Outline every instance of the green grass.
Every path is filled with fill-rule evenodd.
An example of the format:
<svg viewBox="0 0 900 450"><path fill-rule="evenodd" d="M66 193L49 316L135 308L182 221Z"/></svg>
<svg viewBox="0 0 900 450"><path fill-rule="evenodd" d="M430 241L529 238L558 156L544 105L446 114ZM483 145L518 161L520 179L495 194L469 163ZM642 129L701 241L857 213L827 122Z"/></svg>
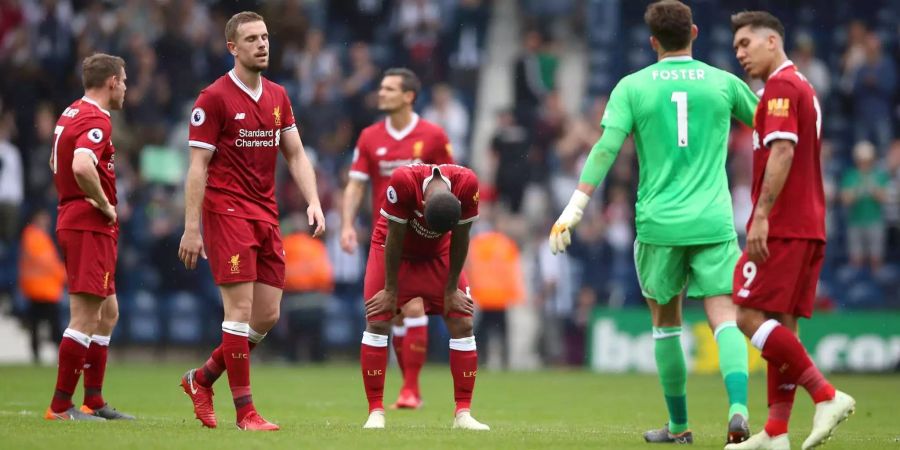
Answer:
<svg viewBox="0 0 900 450"><path fill-rule="evenodd" d="M54 368L0 367L0 448L94 449L145 448L185 449L358 448L380 449L487 448L566 448L643 449L656 447L642 443L640 432L665 423L665 411L656 377L643 375L600 375L578 371L546 371L529 373L479 372L473 408L475 417L493 427L486 433L452 431L452 384L446 366L430 364L421 376L426 404L420 411L389 411L387 430L361 430L367 411L358 368L350 366L296 367L260 366L253 370L254 400L262 415L283 427L278 433L243 433L232 427L234 415L226 380L219 381L216 402L220 427L214 430L203 429L193 417L190 403L177 384L185 366L111 365L108 373L104 394L118 409L139 415L139 421L102 423L50 422L40 418L50 399L55 378ZM832 381L858 399L857 413L842 427L826 449L898 449L900 434L896 421L900 382L897 376L835 376ZM722 449L727 406L719 377L691 377L689 385L689 405L696 449ZM792 422L792 443L798 449L810 426L812 407L807 395L800 390ZM760 376L751 379L751 425L757 431L765 418L765 383ZM386 401L396 396L398 373L390 371Z"/></svg>

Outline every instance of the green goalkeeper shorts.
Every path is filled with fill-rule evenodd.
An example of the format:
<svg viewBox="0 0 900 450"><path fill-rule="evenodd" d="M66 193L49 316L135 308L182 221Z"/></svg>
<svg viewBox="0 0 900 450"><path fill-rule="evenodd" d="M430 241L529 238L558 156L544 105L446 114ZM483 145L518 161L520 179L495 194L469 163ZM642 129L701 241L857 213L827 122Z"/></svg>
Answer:
<svg viewBox="0 0 900 450"><path fill-rule="evenodd" d="M634 248L635 263L643 297L654 300L659 304L665 304L678 295L687 287L687 298L706 298L721 295L728 295L732 294L733 272L741 253L736 239L725 242L710 244L686 246L666 246L643 243L635 241Z"/></svg>

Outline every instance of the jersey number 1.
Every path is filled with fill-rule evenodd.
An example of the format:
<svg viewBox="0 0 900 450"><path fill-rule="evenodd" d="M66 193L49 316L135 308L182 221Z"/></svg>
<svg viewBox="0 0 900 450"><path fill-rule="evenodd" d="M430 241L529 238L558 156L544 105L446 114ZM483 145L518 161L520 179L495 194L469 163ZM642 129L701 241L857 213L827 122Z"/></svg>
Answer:
<svg viewBox="0 0 900 450"><path fill-rule="evenodd" d="M687 92L683 91L672 92L671 101L676 103L677 123L677 133L678 131L677 141L678 147L688 147L688 117Z"/></svg>

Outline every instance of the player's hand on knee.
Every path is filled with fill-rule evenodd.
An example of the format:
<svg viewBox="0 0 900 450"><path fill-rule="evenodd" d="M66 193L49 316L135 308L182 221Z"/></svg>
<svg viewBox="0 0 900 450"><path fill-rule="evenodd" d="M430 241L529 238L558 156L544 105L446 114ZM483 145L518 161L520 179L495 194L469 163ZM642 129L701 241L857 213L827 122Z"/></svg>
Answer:
<svg viewBox="0 0 900 450"><path fill-rule="evenodd" d="M187 269L191 270L195 268L199 257L207 259L201 236L199 232L192 232L186 230L182 237L178 253L179 258L183 263Z"/></svg>
<svg viewBox="0 0 900 450"><path fill-rule="evenodd" d="M374 295L372 298L365 302L365 313L367 318L387 313L393 314L396 310L397 295L395 294L383 289Z"/></svg>
<svg viewBox="0 0 900 450"><path fill-rule="evenodd" d="M583 211L590 199L588 195L579 190L575 190L569 202L558 219L554 224L551 230L549 241L551 251L554 255L558 253L564 252L571 243L571 231L580 221L583 215Z"/></svg>
<svg viewBox="0 0 900 450"><path fill-rule="evenodd" d="M444 303L444 312L446 316L451 312L462 313L468 315L474 315L474 300L458 289L451 293L445 294Z"/></svg>

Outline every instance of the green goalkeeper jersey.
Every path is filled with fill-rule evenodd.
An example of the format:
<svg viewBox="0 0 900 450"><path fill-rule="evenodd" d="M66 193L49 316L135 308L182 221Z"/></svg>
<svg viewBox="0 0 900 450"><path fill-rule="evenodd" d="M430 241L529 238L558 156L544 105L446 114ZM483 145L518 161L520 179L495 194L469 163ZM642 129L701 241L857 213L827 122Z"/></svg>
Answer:
<svg viewBox="0 0 900 450"><path fill-rule="evenodd" d="M731 199L726 172L727 146L732 115L745 124L751 125L758 100L747 84L732 74L686 56L666 58L622 79L612 91L601 124L605 128L615 128L634 135L639 164L639 182L636 207L637 240L643 243L672 246L707 244L727 241L736 238Z"/></svg>

